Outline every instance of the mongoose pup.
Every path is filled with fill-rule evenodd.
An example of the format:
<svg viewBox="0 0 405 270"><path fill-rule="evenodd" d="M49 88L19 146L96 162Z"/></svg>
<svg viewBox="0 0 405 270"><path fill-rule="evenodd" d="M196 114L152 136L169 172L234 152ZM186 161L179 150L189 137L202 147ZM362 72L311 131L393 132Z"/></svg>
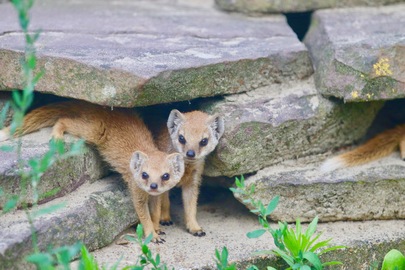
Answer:
<svg viewBox="0 0 405 270"><path fill-rule="evenodd" d="M401 158L405 160L405 123L392 129L383 132L379 134L364 144L348 152L332 158L325 161L320 168L322 172L331 171L336 169L359 165L387 156L399 148L400 150Z"/></svg>
<svg viewBox="0 0 405 270"><path fill-rule="evenodd" d="M134 206L140 221L143 226L145 235L153 234L153 240L158 243L164 241L158 236L159 232L160 208L150 212L155 215L151 217L148 204L151 200L151 207L159 205L160 195L176 185L184 174L184 161L182 155L177 153L168 154L158 150L154 143L152 135L142 120L133 110L120 108L112 109L82 101L69 101L47 105L34 110L26 115L21 128L15 132L17 136L33 132L41 128L53 126L52 135L53 139L62 139L65 132L83 139L97 148L102 156L116 171L122 175L129 188ZM10 128L7 127L0 131L0 141L7 140L10 136Z"/></svg>
<svg viewBox="0 0 405 270"><path fill-rule="evenodd" d="M209 115L200 111L194 111L183 114L177 110L172 110L167 121L167 128L161 128L157 137L157 143L160 150L170 153L178 152L184 157L185 165L185 171L184 175L178 184L182 189L182 196L184 208L184 216L187 230L195 236L205 236L205 233L198 223L196 218L197 210L197 202L202 175L206 156L214 150L224 132L224 120L222 116L218 115ZM162 200L161 225L171 225L170 209L169 192L162 193Z"/></svg>

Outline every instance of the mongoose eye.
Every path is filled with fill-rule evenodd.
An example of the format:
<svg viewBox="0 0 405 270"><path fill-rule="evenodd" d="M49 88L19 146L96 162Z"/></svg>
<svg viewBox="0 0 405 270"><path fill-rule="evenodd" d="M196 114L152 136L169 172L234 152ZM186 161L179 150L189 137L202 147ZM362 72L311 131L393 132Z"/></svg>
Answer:
<svg viewBox="0 0 405 270"><path fill-rule="evenodd" d="M167 173L166 173L162 175L161 178L161 179L166 181L170 179L170 175Z"/></svg>
<svg viewBox="0 0 405 270"><path fill-rule="evenodd" d="M186 140L183 135L179 135L179 141L181 144L185 144L186 142Z"/></svg>
<svg viewBox="0 0 405 270"><path fill-rule="evenodd" d="M199 146L206 146L208 143L208 138L205 138L201 140L199 144L201 145Z"/></svg>
<svg viewBox="0 0 405 270"><path fill-rule="evenodd" d="M145 172L143 172L142 175L142 179L148 179L149 177L149 175Z"/></svg>

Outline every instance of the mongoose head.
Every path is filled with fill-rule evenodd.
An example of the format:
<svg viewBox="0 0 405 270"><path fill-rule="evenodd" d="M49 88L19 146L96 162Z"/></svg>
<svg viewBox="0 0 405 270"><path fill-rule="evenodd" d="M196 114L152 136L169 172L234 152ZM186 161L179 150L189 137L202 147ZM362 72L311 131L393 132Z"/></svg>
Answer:
<svg viewBox="0 0 405 270"><path fill-rule="evenodd" d="M148 155L140 151L135 151L130 162L130 169L134 180L139 187L151 195L159 195L173 188L181 179L184 173L185 166L183 156L177 153L169 154L158 151Z"/></svg>
<svg viewBox="0 0 405 270"><path fill-rule="evenodd" d="M219 140L224 132L224 120L222 116L216 114L214 115L209 115L200 111L194 111L182 114L177 110L172 110L169 116L167 124L173 148L184 157L186 162L192 162L200 159L204 159L207 155L213 151L217 145Z"/></svg>

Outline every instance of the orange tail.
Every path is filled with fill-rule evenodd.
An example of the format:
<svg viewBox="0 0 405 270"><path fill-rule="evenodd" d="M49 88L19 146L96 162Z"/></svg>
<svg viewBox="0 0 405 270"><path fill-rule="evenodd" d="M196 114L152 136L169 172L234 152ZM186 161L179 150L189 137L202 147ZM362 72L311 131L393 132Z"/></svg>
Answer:
<svg viewBox="0 0 405 270"><path fill-rule="evenodd" d="M26 134L31 133L45 127L49 127L54 125L57 121L60 118L69 116L70 117L74 116L75 113L72 110L71 102L63 102L61 103L56 103L44 106L36 109L30 112L24 117L22 126L16 132L17 136L25 135Z"/></svg>
<svg viewBox="0 0 405 270"><path fill-rule="evenodd" d="M401 155L403 159L405 156L405 123L404 125L400 125L394 128L381 133L372 139L368 141L364 144L353 150L328 160L321 166L321 170L326 171L330 171L338 168L354 166L364 164L371 161L384 157L390 154L396 150L401 144Z"/></svg>

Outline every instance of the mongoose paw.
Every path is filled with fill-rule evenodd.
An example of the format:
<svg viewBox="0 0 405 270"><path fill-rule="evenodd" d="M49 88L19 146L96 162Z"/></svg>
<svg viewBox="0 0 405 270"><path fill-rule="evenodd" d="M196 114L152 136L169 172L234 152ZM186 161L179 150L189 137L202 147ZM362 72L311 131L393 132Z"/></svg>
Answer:
<svg viewBox="0 0 405 270"><path fill-rule="evenodd" d="M151 242L157 244L162 244L166 242L163 238L158 237L154 238Z"/></svg>
<svg viewBox="0 0 405 270"><path fill-rule="evenodd" d="M155 232L159 235L166 235L166 233L160 230L158 230Z"/></svg>
<svg viewBox="0 0 405 270"><path fill-rule="evenodd" d="M171 220L161 220L160 223L161 225L166 226L170 226L174 224Z"/></svg>
<svg viewBox="0 0 405 270"><path fill-rule="evenodd" d="M202 237L206 235L206 234L203 230L199 230L194 232L190 231L189 232L194 236Z"/></svg>

